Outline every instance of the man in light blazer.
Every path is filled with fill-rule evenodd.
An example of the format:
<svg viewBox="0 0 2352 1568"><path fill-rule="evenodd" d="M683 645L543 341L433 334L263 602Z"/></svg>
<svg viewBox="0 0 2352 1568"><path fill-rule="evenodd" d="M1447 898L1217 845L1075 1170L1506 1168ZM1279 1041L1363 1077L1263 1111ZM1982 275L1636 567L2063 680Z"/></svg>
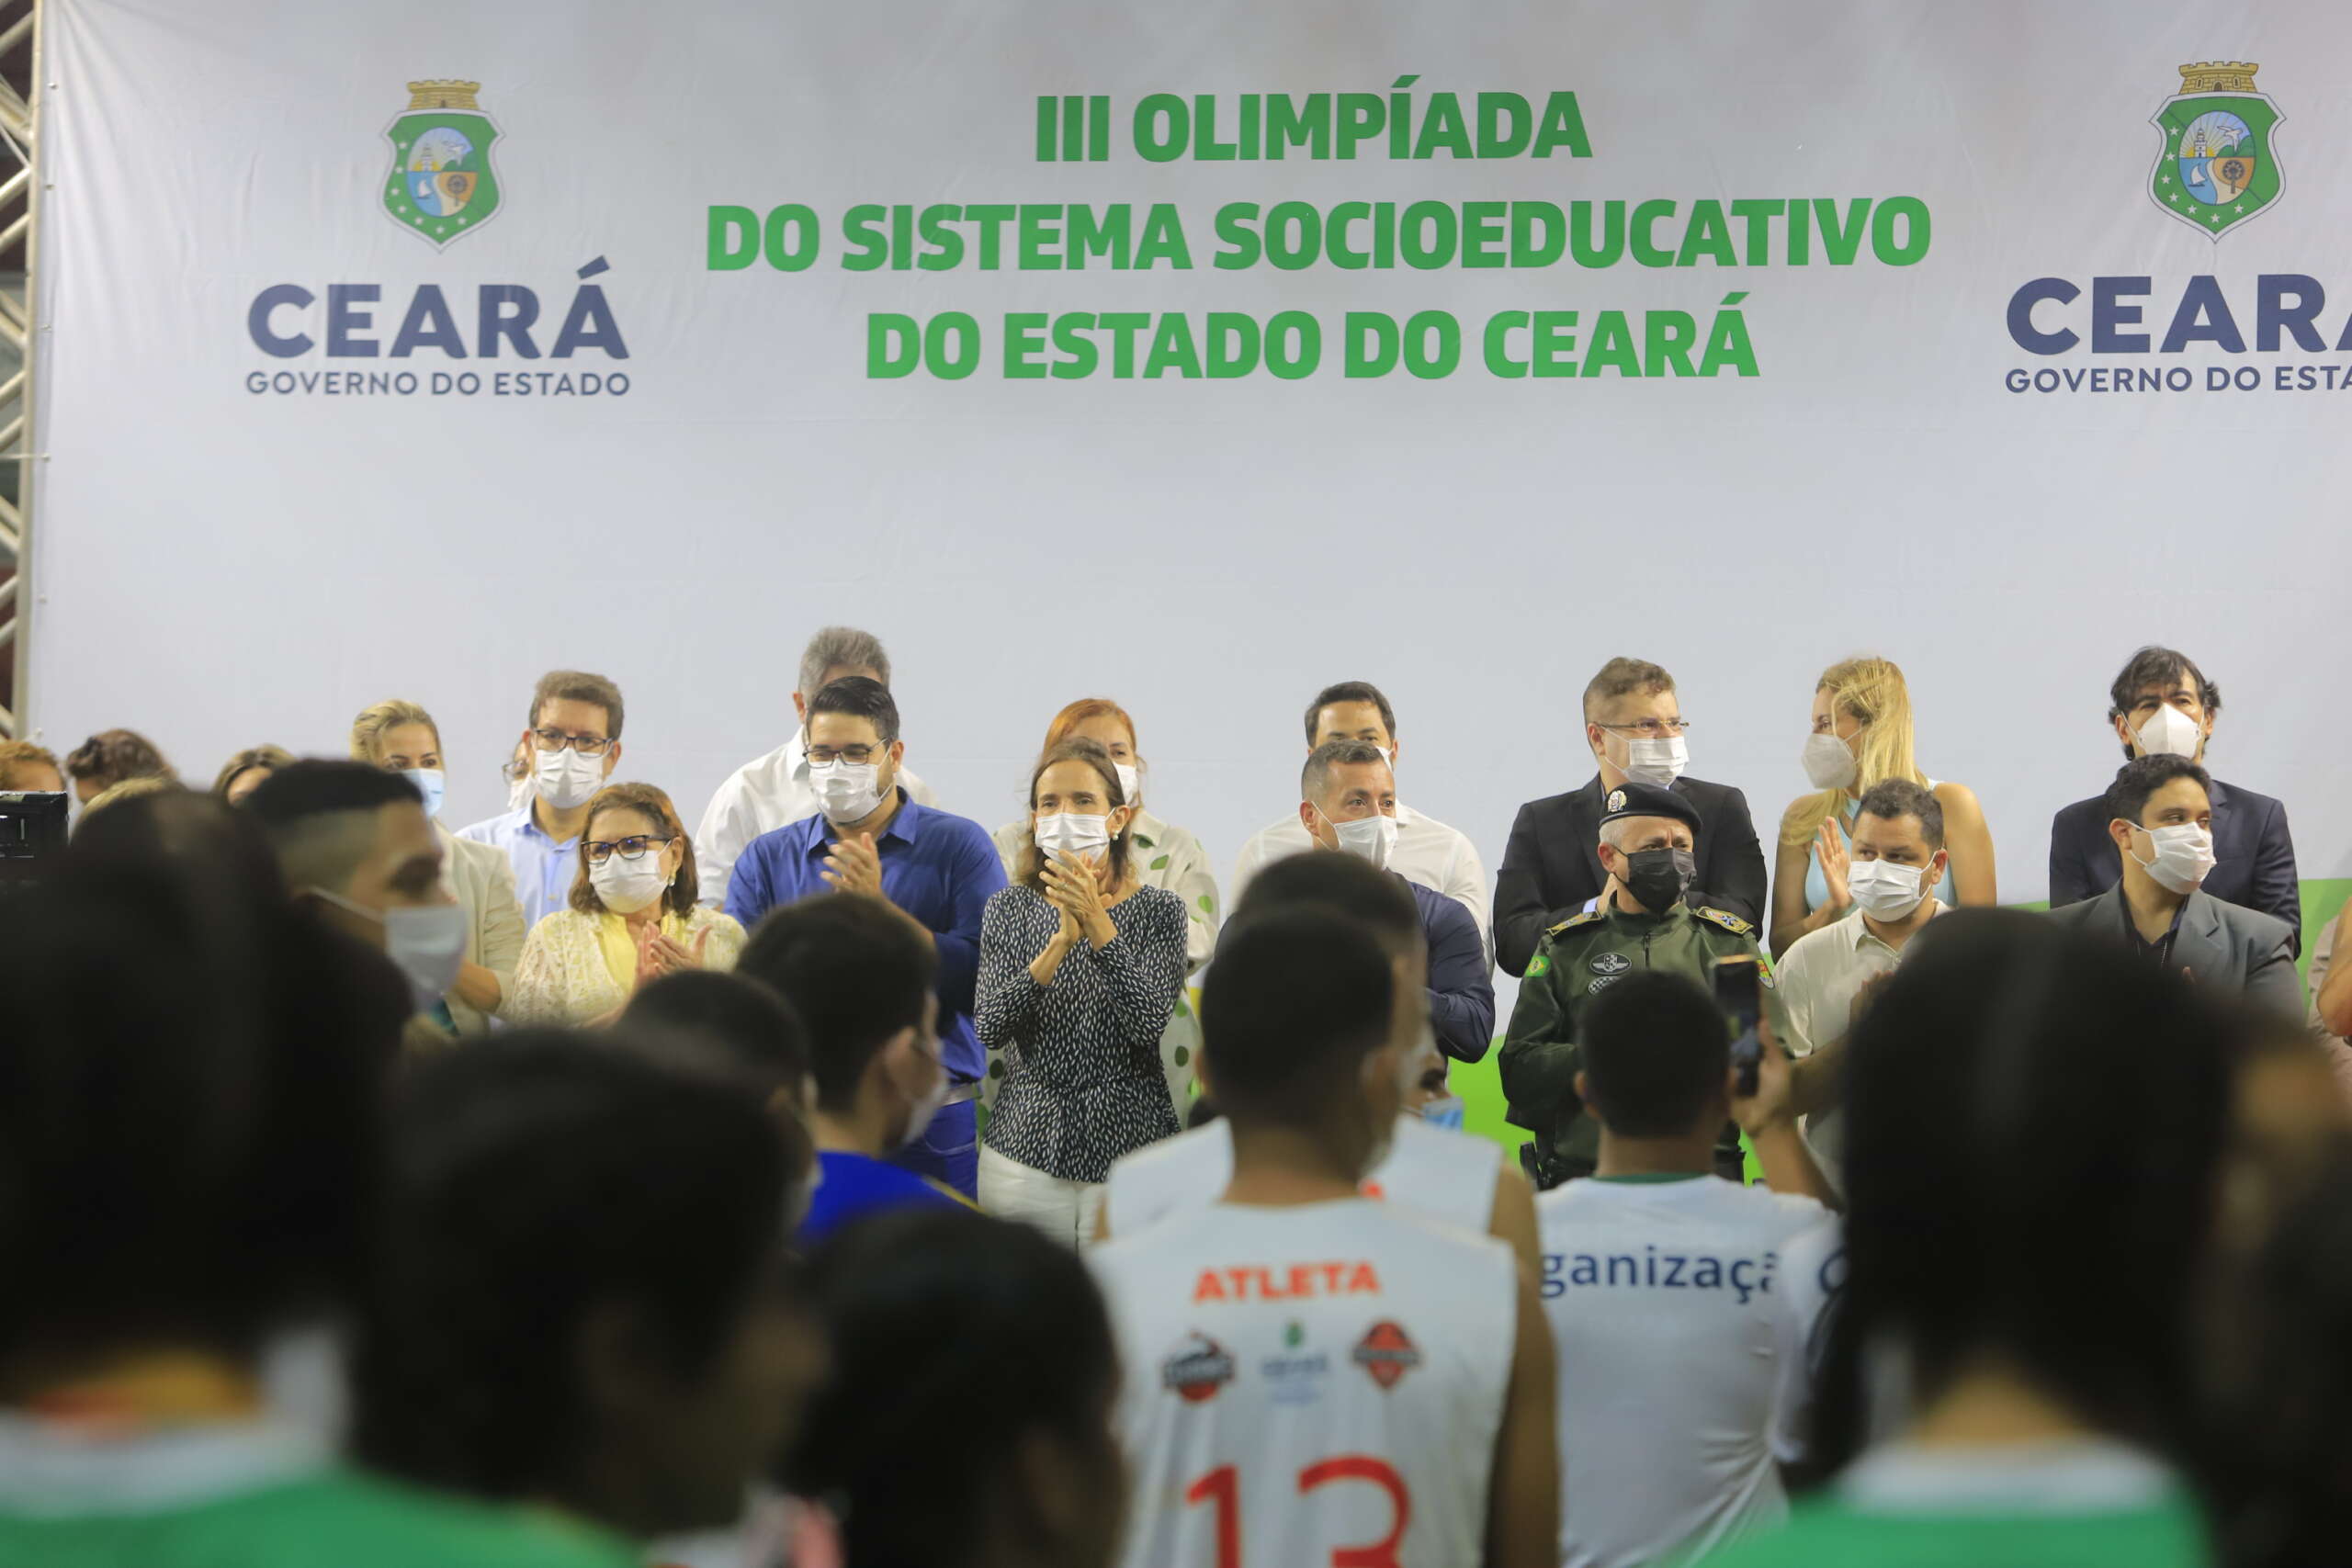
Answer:
<svg viewBox="0 0 2352 1568"><path fill-rule="evenodd" d="M2211 782L2203 768L2183 755L2154 754L2136 758L2121 769L2105 796L2109 837L2120 859L2120 881L2096 897L2052 909L2049 918L2141 953L2155 964L2283 1016L2301 1018L2303 990L2294 967L2294 931L2278 918L2213 898L2199 886L2213 866Z"/></svg>

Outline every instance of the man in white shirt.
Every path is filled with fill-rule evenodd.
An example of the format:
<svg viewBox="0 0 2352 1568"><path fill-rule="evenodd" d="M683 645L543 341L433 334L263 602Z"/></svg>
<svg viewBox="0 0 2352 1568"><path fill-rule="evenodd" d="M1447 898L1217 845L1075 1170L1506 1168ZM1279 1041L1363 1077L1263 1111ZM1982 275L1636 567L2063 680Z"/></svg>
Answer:
<svg viewBox="0 0 2352 1568"><path fill-rule="evenodd" d="M1474 846L1463 833L1399 802L1396 807L1396 837L1387 863L1394 871L1461 903L1469 911L1490 952L1488 895L1484 870ZM1326 687L1307 707L1305 721L1307 752L1332 739L1363 739L1380 749L1394 770L1400 751L1393 709L1385 695L1369 682L1347 682ZM1238 857L1228 894L1231 904L1238 905L1250 880L1270 862L1316 847L1295 808L1292 814L1261 830L1246 842Z"/></svg>
<svg viewBox="0 0 2352 1568"><path fill-rule="evenodd" d="M701 901L715 908L724 902L735 861L752 839L816 814L820 807L811 784L806 751L808 700L835 679L859 675L888 687L891 663L879 640L868 632L843 626L826 626L812 636L800 660L793 702L799 726L784 745L738 769L716 790L694 839ZM919 805L936 807L935 793L911 771L901 769L898 781Z"/></svg>
<svg viewBox="0 0 2352 1568"><path fill-rule="evenodd" d="M1542 1292L1555 1338L1563 1505L1562 1568L1634 1568L1701 1555L1781 1521L1788 1509L1776 1463L1796 1458L1810 1370L1808 1346L1824 1298L1819 1253L1833 1217L1814 1194L1826 1192L1788 1109L1788 1060L1769 1040L1752 1096L1740 1097L1724 1011L1694 980L1668 970L1629 973L1584 1010L1578 1094L1601 1126L1598 1169L1538 1199L1545 1265ZM1748 1134L1773 1190L1740 1186L1714 1176L1713 1145L1727 1114Z"/></svg>
<svg viewBox="0 0 2352 1568"><path fill-rule="evenodd" d="M1791 1033L1788 1046L1805 1058L1841 1043L1852 1024L1856 1004L1879 978L1894 970L1910 941L1947 908L1928 891L1939 885L1948 864L1942 808L1933 792L1909 780L1887 779L1868 790L1860 804L1850 838L1849 887L1855 908L1847 917L1801 937L1781 958L1775 978ZM1841 1165L1842 1138L1835 1109L1817 1109L1806 1127L1815 1153L1835 1178ZM1827 1072L1824 1083L1835 1084L1835 1051L1808 1072Z"/></svg>
<svg viewBox="0 0 2352 1568"><path fill-rule="evenodd" d="M1392 1132L1412 1059L1400 1048L1395 1011L1415 1006L1386 953L1360 921L1322 908L1284 907L1233 922L1204 977L1203 1016L1205 1068L1232 1129L1234 1174L1220 1201L1104 1244L1091 1253L1126 1369L1118 1423L1132 1478L1126 1568L1245 1562L1266 1565L1397 1562L1554 1568L1558 1506L1550 1343L1533 1280L1500 1241L1434 1225L1358 1190Z"/></svg>
<svg viewBox="0 0 2352 1568"><path fill-rule="evenodd" d="M1445 1063L1429 1029L1428 950L1419 913L1404 883L1352 855L1325 853L1288 857L1257 879L1231 918L1237 922L1279 908L1310 908L1347 915L1365 926L1389 956L1402 1004L1393 1013L1398 1048L1415 1065L1387 1156L1363 1181L1363 1191L1455 1228L1508 1241L1532 1277L1540 1269L1532 1189L1494 1141L1441 1124L1440 1118L1462 1105L1444 1089ZM1131 1235L1180 1210L1212 1206L1232 1179L1234 1135L1221 1116L1121 1158L1110 1169L1095 1238Z"/></svg>

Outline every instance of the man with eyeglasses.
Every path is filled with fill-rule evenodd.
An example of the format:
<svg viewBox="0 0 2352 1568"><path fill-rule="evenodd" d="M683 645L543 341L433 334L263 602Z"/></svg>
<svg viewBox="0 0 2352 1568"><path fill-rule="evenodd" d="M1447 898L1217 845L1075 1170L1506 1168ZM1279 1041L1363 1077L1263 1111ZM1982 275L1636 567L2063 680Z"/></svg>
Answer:
<svg viewBox="0 0 2352 1568"><path fill-rule="evenodd" d="M735 862L749 843L763 834L811 816L820 810L807 750L809 700L833 681L849 676L865 676L888 688L891 682L891 663L883 645L873 634L854 627L832 626L818 629L803 649L792 698L799 726L783 745L741 767L718 787L707 806L694 840L704 900L717 907L728 892ZM927 807L937 804L933 789L910 770L900 769L897 779L912 799Z"/></svg>
<svg viewBox="0 0 2352 1568"><path fill-rule="evenodd" d="M899 712L888 689L873 679L853 675L829 682L807 704L805 752L818 808L812 816L757 837L737 857L726 895L725 910L751 931L772 908L837 889L873 896L909 919L936 950L939 1052L947 1072L944 1101L922 1106L915 1123L924 1130L898 1152L893 1162L977 1198L976 1100L987 1061L972 1021L982 916L987 902L1008 880L991 838L980 824L919 803L905 785Z"/></svg>
<svg viewBox="0 0 2352 1568"><path fill-rule="evenodd" d="M518 808L465 828L458 837L494 846L508 854L526 929L564 907L578 867L577 842L587 818L589 802L613 772L622 751L623 699L617 686L600 674L559 670L544 675L536 686L521 743L530 748L534 762L532 793Z"/></svg>
<svg viewBox="0 0 2352 1568"><path fill-rule="evenodd" d="M2302 922L2298 866L2283 806L2278 799L2215 780L2211 786L2211 828L2216 863L2200 889L2207 897L2273 916L2288 923L2299 949ZM2153 646L2138 649L2111 684L2109 721L2128 760L2152 755L2177 755L2201 765L2222 703L2217 687L2188 657L2172 649ZM2109 835L2110 815L2105 793L2064 807L2053 818L2048 861L2049 901L2052 909L2091 899L2117 886L2122 872Z"/></svg>
<svg viewBox="0 0 2352 1568"><path fill-rule="evenodd" d="M1766 905L1766 866L1745 795L1736 788L1683 776L1690 724L1681 717L1673 677L1657 664L1623 657L1610 660L1587 685L1582 701L1585 738L1598 766L1597 775L1577 790L1527 803L1518 812L1498 873L1492 925L1498 962L1509 975L1522 976L1545 930L1581 912L1598 908L1609 880L1600 862L1599 830L1607 797L1632 781L1670 789L1696 814L1696 875L1684 903L1723 910L1751 923L1760 920Z"/></svg>

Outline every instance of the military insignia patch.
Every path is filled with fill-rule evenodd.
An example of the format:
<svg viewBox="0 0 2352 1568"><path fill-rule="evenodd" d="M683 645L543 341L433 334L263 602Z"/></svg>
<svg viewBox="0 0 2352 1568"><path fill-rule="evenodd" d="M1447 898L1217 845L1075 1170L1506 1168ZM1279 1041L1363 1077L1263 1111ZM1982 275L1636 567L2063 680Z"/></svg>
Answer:
<svg viewBox="0 0 2352 1568"><path fill-rule="evenodd" d="M1532 958L1522 977L1531 979L1537 978L1547 973L1551 967L1550 958L1546 954L1539 953Z"/></svg>
<svg viewBox="0 0 2352 1568"><path fill-rule="evenodd" d="M1631 960L1615 952L1608 952L1599 955L1590 962L1590 968L1596 975L1611 976L1621 973L1631 966Z"/></svg>
<svg viewBox="0 0 2352 1568"><path fill-rule="evenodd" d="M1626 795L1623 789L1611 791L1605 802L1606 812L1614 813L1623 810L1626 804Z"/></svg>

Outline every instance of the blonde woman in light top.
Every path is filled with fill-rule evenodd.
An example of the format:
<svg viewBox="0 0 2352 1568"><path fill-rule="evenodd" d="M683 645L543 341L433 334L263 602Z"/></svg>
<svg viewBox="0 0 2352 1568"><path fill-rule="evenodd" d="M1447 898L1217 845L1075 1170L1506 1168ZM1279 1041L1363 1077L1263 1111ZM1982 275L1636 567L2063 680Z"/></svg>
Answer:
<svg viewBox="0 0 2352 1568"><path fill-rule="evenodd" d="M1187 974L1195 976L1213 953L1219 927L1219 893L1208 855L1193 834L1159 818L1138 804L1130 829L1132 871L1140 886L1168 889L1182 897L1187 918ZM1071 739L1093 739L1110 754L1128 803L1140 804L1146 789L1133 721L1124 707L1106 698L1084 698L1070 703L1051 721L1039 755ZM1189 997L1179 996L1162 1035L1159 1054L1172 1104L1181 1119L1191 1101L1202 1035ZM992 838L1009 877L1019 877L1018 863L1030 842L1032 817L1025 813L997 829ZM985 1088L991 1102L1003 1064L1001 1058L992 1061Z"/></svg>
<svg viewBox="0 0 2352 1568"><path fill-rule="evenodd" d="M566 907L542 919L529 934L516 976L514 997L504 1016L514 1022L580 1026L605 1024L622 1010L639 986L670 972L695 968L731 970L745 942L743 927L724 913L699 906L694 848L667 795L648 784L623 784L605 788L590 800L579 846L579 864Z"/></svg>
<svg viewBox="0 0 2352 1568"><path fill-rule="evenodd" d="M1770 953L1778 958L1800 937L1843 919L1854 909L1847 881L1849 831L1862 795L1878 783L1895 777L1915 783L1933 793L1944 813L1949 868L1944 883L1930 891L1948 907L1997 904L1994 843L1978 798L1964 784L1933 780L1919 770L1915 758L1913 713L1905 677L1896 664L1878 657L1860 657L1829 667L1817 680L1801 761L1815 791L1792 800L1781 818L1771 891Z"/></svg>

